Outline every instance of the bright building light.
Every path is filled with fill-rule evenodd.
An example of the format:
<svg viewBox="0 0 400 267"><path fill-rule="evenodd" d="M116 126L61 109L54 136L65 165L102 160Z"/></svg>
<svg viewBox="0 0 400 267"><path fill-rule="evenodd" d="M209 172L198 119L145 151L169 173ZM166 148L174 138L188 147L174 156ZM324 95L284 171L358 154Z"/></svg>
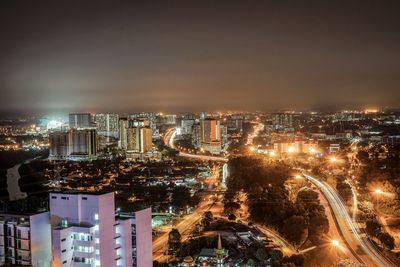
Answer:
<svg viewBox="0 0 400 267"><path fill-rule="evenodd" d="M254 152L256 150L254 146L252 146L249 148L251 152Z"/></svg>
<svg viewBox="0 0 400 267"><path fill-rule="evenodd" d="M333 164L334 163L338 161L336 157L331 157L330 160Z"/></svg>
<svg viewBox="0 0 400 267"><path fill-rule="evenodd" d="M269 156L273 157L277 155L276 154L275 151L270 151L269 154Z"/></svg>
<svg viewBox="0 0 400 267"><path fill-rule="evenodd" d="M288 153L294 153L296 151L295 147L292 146L288 148Z"/></svg>
<svg viewBox="0 0 400 267"><path fill-rule="evenodd" d="M297 179L300 179L301 177L302 176L298 174L294 177Z"/></svg>

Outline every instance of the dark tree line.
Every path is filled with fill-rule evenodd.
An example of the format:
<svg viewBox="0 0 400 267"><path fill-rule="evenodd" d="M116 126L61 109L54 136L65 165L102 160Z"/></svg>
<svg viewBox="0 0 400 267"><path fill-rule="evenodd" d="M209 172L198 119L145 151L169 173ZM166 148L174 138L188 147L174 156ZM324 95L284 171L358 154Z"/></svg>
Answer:
<svg viewBox="0 0 400 267"><path fill-rule="evenodd" d="M229 163L229 171L230 175L227 181L228 188L226 193L227 203L231 202L236 192L243 190L247 194L250 216L253 221L267 225L276 229L291 242L297 246L308 240L315 244L319 244L329 229L329 224L326 216L324 207L320 204L317 193L308 188L300 190L295 201L290 201L288 192L285 186L285 182L290 176L291 171L289 167L283 163L273 163L264 161L263 158L243 156L231 159Z"/></svg>

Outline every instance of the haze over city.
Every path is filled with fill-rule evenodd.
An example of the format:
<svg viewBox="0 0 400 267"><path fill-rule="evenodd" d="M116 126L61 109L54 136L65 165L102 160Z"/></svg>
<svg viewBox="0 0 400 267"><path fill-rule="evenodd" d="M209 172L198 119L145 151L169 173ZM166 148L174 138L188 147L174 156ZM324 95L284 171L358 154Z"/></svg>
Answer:
<svg viewBox="0 0 400 267"><path fill-rule="evenodd" d="M0 6L0 32L3 40L0 45L0 103L1 111L110 111L127 112L132 110L165 111L237 110L318 109L394 107L400 99L399 79L400 75L400 32L399 5L397 1L353 1L349 2L327 1L160 1L141 2L121 1L115 3L104 1L34 1L1 1Z"/></svg>

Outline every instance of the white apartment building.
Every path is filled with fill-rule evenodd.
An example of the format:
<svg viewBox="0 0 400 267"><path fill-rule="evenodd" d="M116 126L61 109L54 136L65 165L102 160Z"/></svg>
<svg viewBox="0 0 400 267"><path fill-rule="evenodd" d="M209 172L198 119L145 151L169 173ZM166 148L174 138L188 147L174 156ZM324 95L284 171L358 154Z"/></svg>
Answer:
<svg viewBox="0 0 400 267"><path fill-rule="evenodd" d="M99 266L110 267L141 266L145 267L152 266L152 248L151 217L151 208L131 214L118 216L115 212L114 193L105 193L101 194L91 193L67 192L69 193L50 193L50 211L51 223L53 226L53 246L52 250L54 267L62 266L93 267ZM139 226L141 234L137 234Z"/></svg>
<svg viewBox="0 0 400 267"><path fill-rule="evenodd" d="M52 259L51 252L51 227L48 212L37 213L25 214L21 213L15 214L0 214L0 266L4 265L5 263L15 265L26 265L36 267L50 267Z"/></svg>

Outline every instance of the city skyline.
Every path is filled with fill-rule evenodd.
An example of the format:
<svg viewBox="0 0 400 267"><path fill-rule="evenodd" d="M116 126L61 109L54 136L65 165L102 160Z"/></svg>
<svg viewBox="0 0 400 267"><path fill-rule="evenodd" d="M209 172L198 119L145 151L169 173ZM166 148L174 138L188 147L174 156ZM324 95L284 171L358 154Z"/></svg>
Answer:
<svg viewBox="0 0 400 267"><path fill-rule="evenodd" d="M269 1L264 3L224 2L181 2L123 3L117 4L88 1L83 4L42 2L33 4L19 1L1 3L0 32L6 42L0 43L0 72L1 112L105 111L124 112L141 110L159 112L184 112L236 110L323 109L396 107L400 98L398 85L400 54L397 48L400 44L398 6L396 2L375 3L371 1L344 4L335 2L303 2L289 3Z"/></svg>

